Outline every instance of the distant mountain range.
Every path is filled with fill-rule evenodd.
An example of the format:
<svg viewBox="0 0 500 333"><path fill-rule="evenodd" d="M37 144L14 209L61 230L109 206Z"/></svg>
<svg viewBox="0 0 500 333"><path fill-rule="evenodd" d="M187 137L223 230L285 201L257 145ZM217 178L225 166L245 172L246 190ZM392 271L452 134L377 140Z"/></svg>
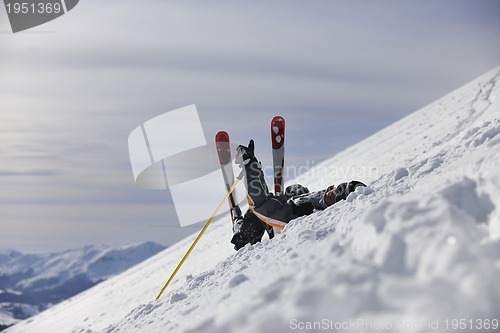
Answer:
<svg viewBox="0 0 500 333"><path fill-rule="evenodd" d="M114 275L120 273L165 249L162 245L150 242L139 244L122 247L114 247L105 245L97 246L88 246L56 253L42 254L25 254L12 250L6 250L0 251L0 331L22 320L34 315L59 302L81 292Z"/></svg>

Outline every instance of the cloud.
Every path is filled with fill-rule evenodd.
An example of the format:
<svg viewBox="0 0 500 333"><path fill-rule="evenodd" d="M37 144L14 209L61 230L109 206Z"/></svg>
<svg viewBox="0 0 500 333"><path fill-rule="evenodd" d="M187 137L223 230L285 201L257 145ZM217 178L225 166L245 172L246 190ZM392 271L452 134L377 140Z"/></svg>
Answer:
<svg viewBox="0 0 500 333"><path fill-rule="evenodd" d="M29 32L16 34L0 33L0 171L1 182L0 199L4 204L29 205L38 202L48 206L38 214L48 227L74 216L55 214L74 205L88 205L86 210L74 210L85 217L91 231L101 221L119 229L122 224L144 223L161 224L162 205L169 206L169 193L152 193L135 188L128 158L127 138L131 131L145 121L168 111L195 103L207 137L222 129L229 131L234 141L244 143L251 137L256 140L258 155L266 166L271 163L269 144L269 120L278 113L287 119L287 163L300 165L309 161L320 162L338 151L449 92L500 63L499 7L496 1L482 1L480 5L466 1L415 2L329 1L113 1L85 0L66 15ZM144 218L135 213L148 205L158 207ZM0 30L9 29L4 10L0 9ZM130 213L112 215L113 208Z"/></svg>
<svg viewBox="0 0 500 333"><path fill-rule="evenodd" d="M60 174L59 170L34 170L22 171L2 170L0 168L0 177L10 177L15 176L13 177L27 176L48 177L56 176Z"/></svg>

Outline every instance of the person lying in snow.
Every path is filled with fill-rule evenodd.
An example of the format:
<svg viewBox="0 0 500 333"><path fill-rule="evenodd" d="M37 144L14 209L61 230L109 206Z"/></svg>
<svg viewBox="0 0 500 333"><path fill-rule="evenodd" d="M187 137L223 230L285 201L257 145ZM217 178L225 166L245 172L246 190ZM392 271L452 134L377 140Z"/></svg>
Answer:
<svg viewBox="0 0 500 333"><path fill-rule="evenodd" d="M247 196L250 208L243 217L238 205L233 210L234 223L233 228L234 234L231 241L237 251L247 244L254 244L260 241L266 230L270 232L273 228L284 229L288 222L298 217L311 214L315 209L322 210L344 199L359 186L367 186L361 182L357 181L342 183L336 186L332 185L322 191L311 192L305 187L299 184L290 185L286 189L284 194L275 195L269 192L260 164L254 155L254 141L250 140L248 147L238 145L235 161L240 167L245 169Z"/></svg>

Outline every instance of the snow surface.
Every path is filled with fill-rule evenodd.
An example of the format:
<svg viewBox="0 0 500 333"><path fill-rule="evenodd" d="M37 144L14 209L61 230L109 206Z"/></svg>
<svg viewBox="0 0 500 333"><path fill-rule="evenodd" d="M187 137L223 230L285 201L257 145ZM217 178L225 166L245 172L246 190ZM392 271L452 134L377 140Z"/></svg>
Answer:
<svg viewBox="0 0 500 333"><path fill-rule="evenodd" d="M281 332L318 327L335 331L448 332L445 320L462 319L471 320L500 319L500 162L500 105L498 101L500 72L498 67L465 86L340 153L297 180L313 190L355 178L366 182L370 186L350 195L347 199L327 209L293 221L275 238L235 252L229 243L231 231L228 215L211 225L160 301L154 301L155 297L196 236L191 236L130 270L7 330L8 333L21 332Z"/></svg>

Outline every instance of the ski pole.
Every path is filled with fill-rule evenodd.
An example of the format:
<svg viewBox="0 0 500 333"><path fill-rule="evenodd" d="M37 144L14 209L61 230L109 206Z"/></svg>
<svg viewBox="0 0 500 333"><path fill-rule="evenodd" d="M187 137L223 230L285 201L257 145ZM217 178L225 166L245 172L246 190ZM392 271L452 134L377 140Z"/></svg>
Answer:
<svg viewBox="0 0 500 333"><path fill-rule="evenodd" d="M224 203L228 198L234 190L240 179L241 173L232 186L226 194L214 212L198 235L182 259L179 263L174 271L158 295L157 294L156 300L158 300L173 279L177 273L200 239L206 230L213 220Z"/></svg>

